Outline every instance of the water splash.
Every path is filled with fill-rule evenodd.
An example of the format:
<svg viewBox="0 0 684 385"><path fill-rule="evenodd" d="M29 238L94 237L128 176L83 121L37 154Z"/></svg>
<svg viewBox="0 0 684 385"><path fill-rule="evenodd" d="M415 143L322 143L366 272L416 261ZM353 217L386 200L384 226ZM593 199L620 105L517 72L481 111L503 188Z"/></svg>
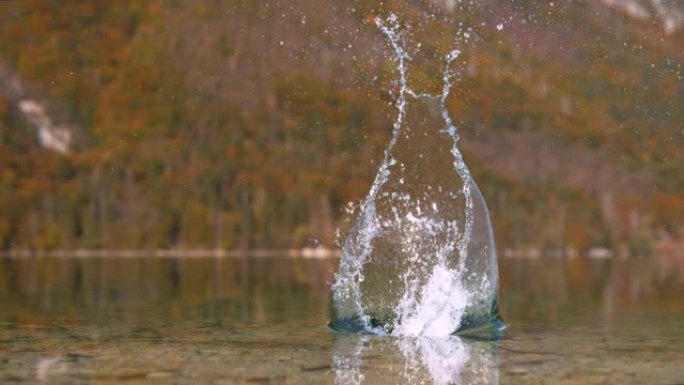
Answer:
<svg viewBox="0 0 684 385"><path fill-rule="evenodd" d="M337 319L330 325L337 330L380 335L443 336L465 329L487 324L500 329L496 303L498 280L493 238L486 205L458 148L459 135L446 107L454 76L451 67L461 52L455 49L444 56L443 85L441 94L416 93L409 87L407 65L411 60L406 31L393 13L387 19L377 18L376 25L387 38L393 50L398 72L396 103L397 115L393 124L392 135L370 191L360 206L359 216L342 246L343 255L333 288Z"/></svg>

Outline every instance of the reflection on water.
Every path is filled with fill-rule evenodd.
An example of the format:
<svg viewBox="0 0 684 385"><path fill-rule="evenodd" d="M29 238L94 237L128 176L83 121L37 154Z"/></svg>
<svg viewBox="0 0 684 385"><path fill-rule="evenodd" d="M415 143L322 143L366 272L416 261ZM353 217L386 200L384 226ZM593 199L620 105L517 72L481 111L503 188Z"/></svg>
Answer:
<svg viewBox="0 0 684 385"><path fill-rule="evenodd" d="M330 304L329 283L332 278L334 260L312 260L285 258L208 258L192 259L170 258L72 258L0 258L0 323L60 325L150 325L183 323L199 321L212 324L233 323L274 323L287 321L294 316L304 317L307 323L324 325L327 321Z"/></svg>
<svg viewBox="0 0 684 385"><path fill-rule="evenodd" d="M610 327L624 325L624 317L664 317L684 314L684 255L655 255L649 258L595 260L583 258L567 259L557 258L530 260L510 260L504 259L500 261L502 310L503 318L515 328L529 329L540 325Z"/></svg>
<svg viewBox="0 0 684 385"><path fill-rule="evenodd" d="M472 341L455 337L444 339L398 339L332 335L326 327L331 313L329 286L337 259L245 258L174 259L170 258L91 259L47 258L0 259L0 383L113 383L168 378L174 383L288 384L462 384L533 383L546 384L607 383L634 384L647 383L678 384L684 376L684 273L684 259L668 256L629 260L549 259L500 261L501 312L509 327L502 342Z"/></svg>
<svg viewBox="0 0 684 385"><path fill-rule="evenodd" d="M455 336L445 337L389 338L372 338L368 336L341 336L334 343L332 367L336 377L335 385L352 385L385 383L410 384L433 384L437 385L458 384L499 384L498 353L498 342L489 342L465 340ZM388 364L377 359L379 357L397 357L397 361Z"/></svg>
<svg viewBox="0 0 684 385"><path fill-rule="evenodd" d="M40 381L45 381L52 377L57 377L67 372L68 370L68 363L60 356L53 357L45 358L40 358L36 366L36 379Z"/></svg>
<svg viewBox="0 0 684 385"><path fill-rule="evenodd" d="M366 335L360 335L356 336L347 336L337 339L334 344L334 350L332 368L336 375L335 385L359 385L365 383L365 375L361 372L362 368L362 355L366 349L370 341L371 337Z"/></svg>
<svg viewBox="0 0 684 385"><path fill-rule="evenodd" d="M0 258L0 322L59 325L64 324L151 324L198 320L216 323L229 322L258 323L291 322L294 316L310 325L325 325L330 317L330 298L329 285L338 262L334 259L250 258L225 258L187 259L167 258L89 259L73 258ZM604 326L620 320L619 316L628 313L670 314L684 311L684 257L664 255L645 259L621 260L555 259L521 260L500 259L500 308L505 320L515 328L525 327L528 323L575 324L588 322Z"/></svg>

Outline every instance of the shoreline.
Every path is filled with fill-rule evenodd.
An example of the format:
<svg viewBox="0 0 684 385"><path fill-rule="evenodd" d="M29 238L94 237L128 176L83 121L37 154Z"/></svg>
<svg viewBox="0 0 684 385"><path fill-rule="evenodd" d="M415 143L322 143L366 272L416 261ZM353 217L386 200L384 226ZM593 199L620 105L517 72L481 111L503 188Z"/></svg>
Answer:
<svg viewBox="0 0 684 385"><path fill-rule="evenodd" d="M57 249L53 250L39 249L18 249L0 250L0 258L38 258L42 257L61 258L141 258L145 257L156 258L242 258L246 257L257 258L287 257L292 258L341 258L341 250L337 249L319 248L287 249L248 249L244 250L234 249L88 249L82 248L80 249Z"/></svg>
<svg viewBox="0 0 684 385"><path fill-rule="evenodd" d="M287 249L199 249L89 249L85 248L73 249L56 249L52 250L23 248L0 250L0 258L137 258L275 258L279 257L296 258L340 258L343 250L320 247L315 248ZM579 252L572 248L553 250L543 250L536 248L523 248L519 249L507 248L498 249L497 253L500 259L582 258L595 259L630 258L638 255L630 255L606 248L600 247L594 247L583 252ZM668 255L684 257L684 244L678 244L666 245L660 244L655 246L648 255Z"/></svg>

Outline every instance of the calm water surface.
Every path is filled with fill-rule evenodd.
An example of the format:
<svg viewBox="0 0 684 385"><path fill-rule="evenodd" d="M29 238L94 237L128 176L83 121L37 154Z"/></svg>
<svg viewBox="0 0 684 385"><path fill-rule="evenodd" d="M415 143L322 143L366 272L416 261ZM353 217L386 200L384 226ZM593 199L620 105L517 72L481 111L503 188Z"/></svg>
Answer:
<svg viewBox="0 0 684 385"><path fill-rule="evenodd" d="M629 260L547 259L504 259L500 261L501 313L509 327L502 342L464 340L455 337L440 339L404 339L334 336L327 329L331 304L329 289L337 259L246 258L202 259L152 258L107 259L37 258L0 259L0 383L203 383L226 384L492 384L684 384L684 258L678 255Z"/></svg>

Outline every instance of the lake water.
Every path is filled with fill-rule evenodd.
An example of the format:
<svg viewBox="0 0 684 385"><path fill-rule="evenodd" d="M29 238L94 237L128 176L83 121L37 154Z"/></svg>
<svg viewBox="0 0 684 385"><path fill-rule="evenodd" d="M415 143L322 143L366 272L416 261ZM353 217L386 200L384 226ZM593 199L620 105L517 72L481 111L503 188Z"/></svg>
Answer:
<svg viewBox="0 0 684 385"><path fill-rule="evenodd" d="M442 339L399 339L333 335L326 327L332 307L329 287L338 259L254 258L0 258L0 383L127 383L302 384L656 384L669 385L684 384L684 257L663 256L638 259L501 259L500 264L500 312L508 327L502 342L464 340L455 337Z"/></svg>

